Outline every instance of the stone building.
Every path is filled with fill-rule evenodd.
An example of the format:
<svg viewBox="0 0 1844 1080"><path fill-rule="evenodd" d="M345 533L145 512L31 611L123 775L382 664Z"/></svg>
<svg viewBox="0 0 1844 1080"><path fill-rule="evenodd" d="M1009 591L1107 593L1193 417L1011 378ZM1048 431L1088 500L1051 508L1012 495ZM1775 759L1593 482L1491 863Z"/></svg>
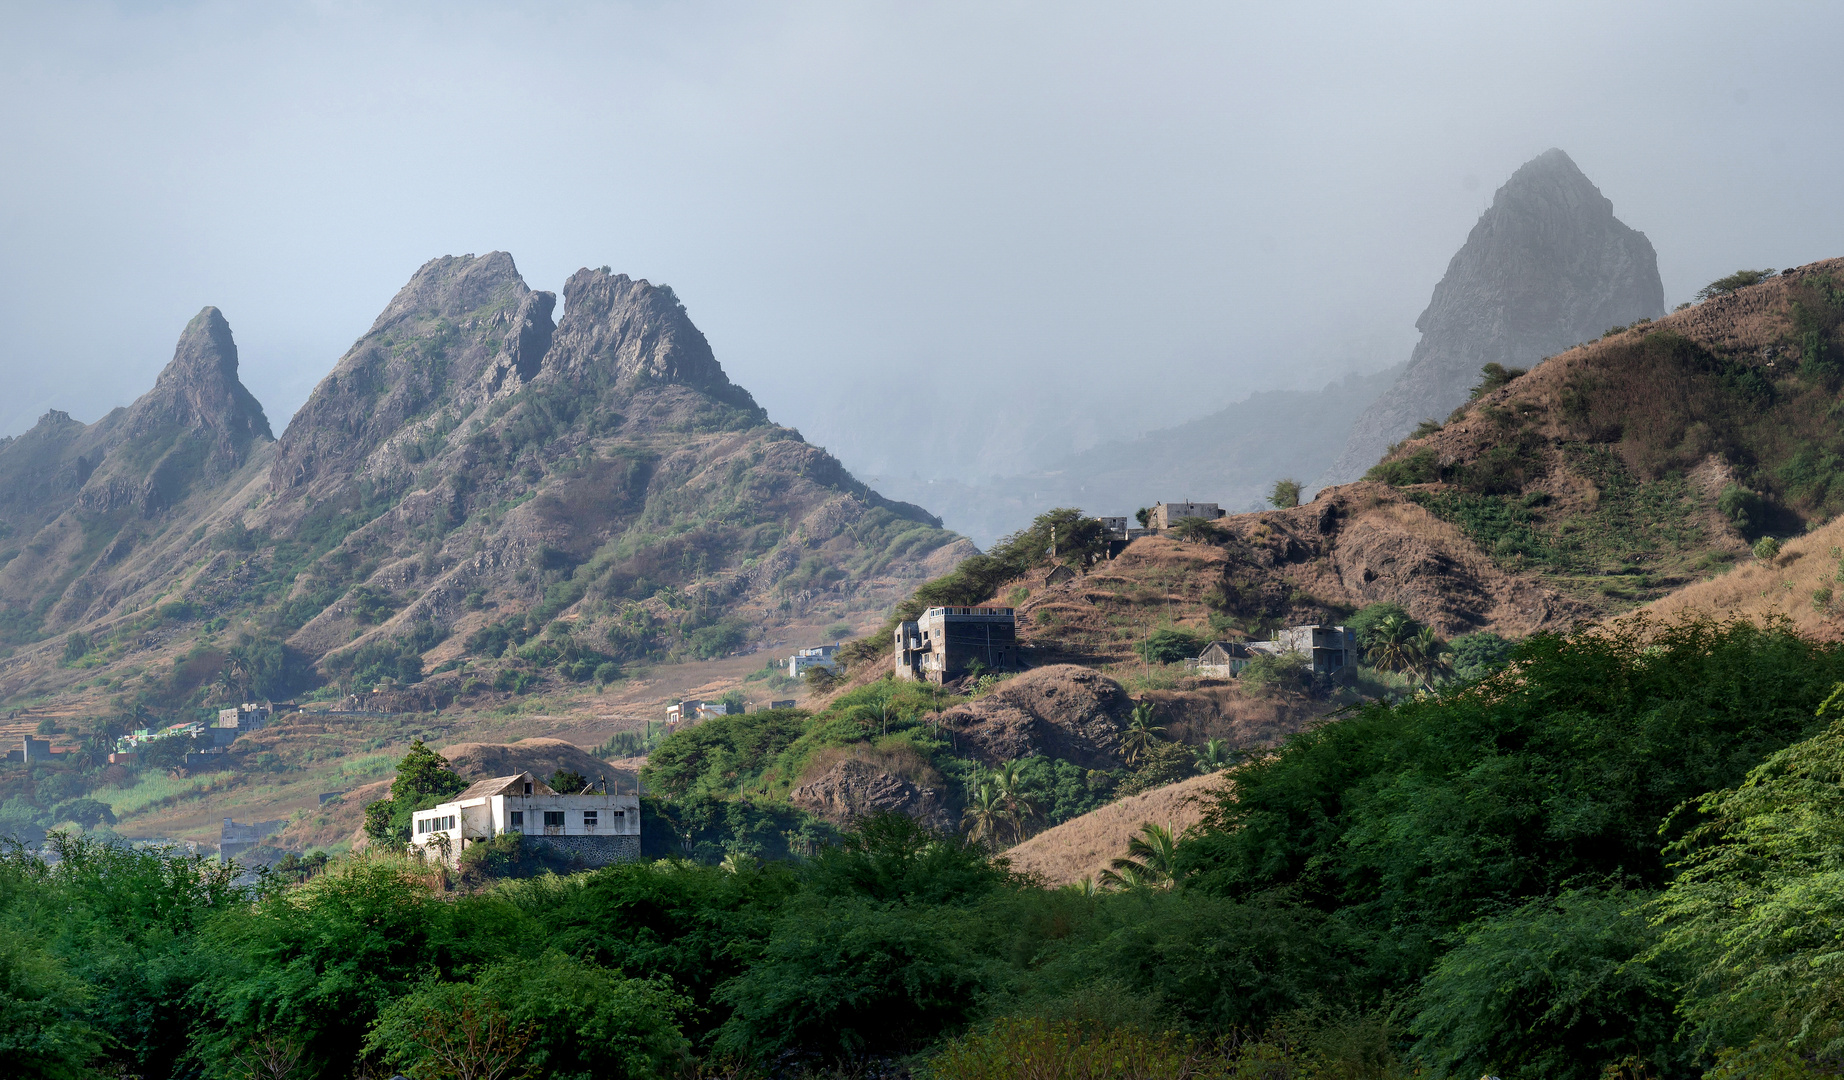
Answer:
<svg viewBox="0 0 1844 1080"><path fill-rule="evenodd" d="M1016 670L1020 665L1014 609L994 607L932 607L917 620L899 623L894 632L894 670L898 678L944 683L967 675L977 669L995 671Z"/></svg>
<svg viewBox="0 0 1844 1080"><path fill-rule="evenodd" d="M448 801L413 815L411 842L417 850L455 865L467 846L502 835L520 835L529 843L544 843L592 867L639 858L641 849L641 830L638 795L609 793L605 790L562 795L527 772L479 781Z"/></svg>
<svg viewBox="0 0 1844 1080"><path fill-rule="evenodd" d="M1150 528L1162 530L1172 528L1181 521L1190 518L1197 518L1213 522L1228 515L1214 502L1203 503L1177 502L1175 503L1160 503L1151 509Z"/></svg>

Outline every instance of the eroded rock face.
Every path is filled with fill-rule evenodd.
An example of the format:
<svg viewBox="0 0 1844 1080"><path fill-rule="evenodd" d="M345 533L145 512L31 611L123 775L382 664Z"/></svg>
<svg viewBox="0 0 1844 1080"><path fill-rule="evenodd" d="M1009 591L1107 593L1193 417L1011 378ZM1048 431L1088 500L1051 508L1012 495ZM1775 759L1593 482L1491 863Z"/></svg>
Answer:
<svg viewBox="0 0 1844 1080"><path fill-rule="evenodd" d="M946 711L940 717L941 731L952 738L957 749L990 765L1034 755L1062 758L1086 768L1112 768L1121 765L1121 733L1134 704L1119 683L1089 668L1072 665L1052 665L1030 671L1005 682L988 695Z"/></svg>
<svg viewBox="0 0 1844 1080"><path fill-rule="evenodd" d="M532 298L510 255L494 251L482 256L448 256L428 261L395 296L368 331L321 382L282 434L269 486L278 493L320 484L328 490L380 469L379 453L394 439L418 435L407 423L449 397L465 397L497 368L496 392L510 379L516 388L520 368L532 366L527 352L549 341L550 304ZM384 459L395 465L398 456L385 453Z"/></svg>
<svg viewBox="0 0 1844 1080"><path fill-rule="evenodd" d="M1561 150L1551 149L1523 166L1501 187L1451 263L1416 325L1423 335L1400 379L1358 418L1338 459L1318 482L1319 486L1357 481L1423 419L1441 419L1467 400L1485 362L1526 368L1573 345L1596 338L1611 327L1664 315L1663 295L1653 247L1644 235L1614 218L1612 205Z"/></svg>
<svg viewBox="0 0 1844 1080"><path fill-rule="evenodd" d="M847 758L790 792L790 802L840 827L845 827L862 818L878 812L902 813L939 832L954 832L955 821L942 793L931 787L924 787L862 759Z"/></svg>
<svg viewBox="0 0 1844 1080"><path fill-rule="evenodd" d="M756 404L747 392L729 381L707 342L670 289L602 270L580 269L564 285L565 315L557 328L543 366L545 373L564 380L633 388L650 384L674 384L692 387L722 402L753 410Z"/></svg>

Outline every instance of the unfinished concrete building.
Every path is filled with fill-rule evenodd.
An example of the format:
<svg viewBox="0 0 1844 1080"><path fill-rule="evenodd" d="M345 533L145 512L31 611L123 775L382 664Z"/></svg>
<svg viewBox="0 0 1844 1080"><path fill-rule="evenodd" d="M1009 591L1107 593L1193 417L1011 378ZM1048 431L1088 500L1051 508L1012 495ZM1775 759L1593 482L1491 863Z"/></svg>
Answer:
<svg viewBox="0 0 1844 1080"><path fill-rule="evenodd" d="M899 623L894 632L894 670L898 678L942 683L977 672L1016 670L1020 665L1014 609L995 607L932 607L917 620Z"/></svg>
<svg viewBox="0 0 1844 1080"><path fill-rule="evenodd" d="M1170 529L1186 518L1194 518L1215 521L1228 515L1214 502L1195 503L1191 502L1158 503L1151 511L1150 528L1161 530Z"/></svg>

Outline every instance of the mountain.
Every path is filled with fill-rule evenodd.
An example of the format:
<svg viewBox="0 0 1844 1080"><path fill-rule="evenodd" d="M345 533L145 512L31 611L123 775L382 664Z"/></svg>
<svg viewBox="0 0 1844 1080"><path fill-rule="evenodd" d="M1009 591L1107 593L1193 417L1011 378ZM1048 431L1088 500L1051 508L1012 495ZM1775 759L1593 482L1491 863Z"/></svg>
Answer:
<svg viewBox="0 0 1844 1080"><path fill-rule="evenodd" d="M1511 638L1568 630L1674 594L1689 597L1679 607L1704 610L1777 582L1805 622L1833 620L1837 555L1816 559L1821 543L1794 541L1764 575L1750 548L1763 537L1795 537L1844 512L1844 439L1837 402L1844 389L1844 259L1770 274L1745 273L1715 284L1720 294L1692 308L1609 331L1523 375L1488 382L1448 420L1404 441L1360 482L1327 487L1296 508L1231 515L1190 535L1144 537L1078 575L1051 578L1015 544L930 586L930 595L1004 603L1019 610L1021 639L1040 662L1131 664L1152 633L1177 630L1197 640L1266 636L1279 625L1341 619L1369 603L1394 602L1445 637L1488 630ZM869 656L889 644L882 638L854 644L848 655ZM1063 557L1081 561L1072 533Z"/></svg>
<svg viewBox="0 0 1844 1080"><path fill-rule="evenodd" d="M1599 336L1608 327L1663 315L1663 293L1654 250L1644 235L1614 218L1612 205L1560 149L1550 149L1519 168L1500 189L1455 256L1416 325L1423 335L1398 380L1357 418L1340 453L1315 486L1355 481L1422 420L1443 417L1465 401L1486 362L1525 369L1564 349Z"/></svg>
<svg viewBox="0 0 1844 1080"><path fill-rule="evenodd" d="M1373 374L1348 376L1317 391L1272 391L1258 393L1206 416L1127 441L1110 442L1072 456L1050 469L973 484L876 476L870 479L882 490L927 505L941 514L945 523L985 546L1027 525L1037 515L1054 507L1075 506L1094 514L1123 515L1164 500L1209 500L1240 511L1263 505L1276 480L1286 477L1307 480L1328 468L1341 447L1336 437L1402 373L1401 365Z"/></svg>
<svg viewBox="0 0 1844 1080"><path fill-rule="evenodd" d="M0 581L14 655L0 662L0 695L77 693L113 709L175 714L253 695L285 696L330 680L342 690L413 687L424 704L612 677L624 665L717 656L749 648L786 626L877 618L897 599L973 550L921 508L883 498L794 431L772 423L744 389L733 385L671 289L603 270L580 270L565 283L561 320L553 293L530 290L505 252L435 259L422 266L320 384L278 441L237 375L237 352L222 316L210 307L185 328L173 361L146 396L87 427L57 412L0 448L0 518L9 548ZM180 662L130 694L109 673L171 658Z"/></svg>
<svg viewBox="0 0 1844 1080"><path fill-rule="evenodd" d="M186 325L171 360L147 395L87 426L60 411L48 412L29 432L0 446L0 593L5 612L0 634L16 639L31 636L38 627L81 622L99 601L104 609L120 598L121 565L134 548L190 501L210 500L274 444L264 410L238 379L238 356L229 326L217 308L206 307Z"/></svg>

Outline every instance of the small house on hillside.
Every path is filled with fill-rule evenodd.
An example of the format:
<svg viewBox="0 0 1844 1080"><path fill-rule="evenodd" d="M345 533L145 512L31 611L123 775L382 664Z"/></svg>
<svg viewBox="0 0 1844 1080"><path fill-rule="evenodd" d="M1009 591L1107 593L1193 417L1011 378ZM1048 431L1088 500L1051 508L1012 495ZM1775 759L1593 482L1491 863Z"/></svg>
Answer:
<svg viewBox="0 0 1844 1080"><path fill-rule="evenodd" d="M1192 665L1197 674L1208 677L1237 677L1248 664L1254 655L1246 643L1229 641L1217 641L1206 646Z"/></svg>
<svg viewBox="0 0 1844 1080"><path fill-rule="evenodd" d="M413 815L411 843L420 852L455 865L468 845L502 835L520 835L530 842L547 844L593 867L639 858L641 832L638 795L608 793L606 788L562 795L527 772L479 781L448 801Z"/></svg>

